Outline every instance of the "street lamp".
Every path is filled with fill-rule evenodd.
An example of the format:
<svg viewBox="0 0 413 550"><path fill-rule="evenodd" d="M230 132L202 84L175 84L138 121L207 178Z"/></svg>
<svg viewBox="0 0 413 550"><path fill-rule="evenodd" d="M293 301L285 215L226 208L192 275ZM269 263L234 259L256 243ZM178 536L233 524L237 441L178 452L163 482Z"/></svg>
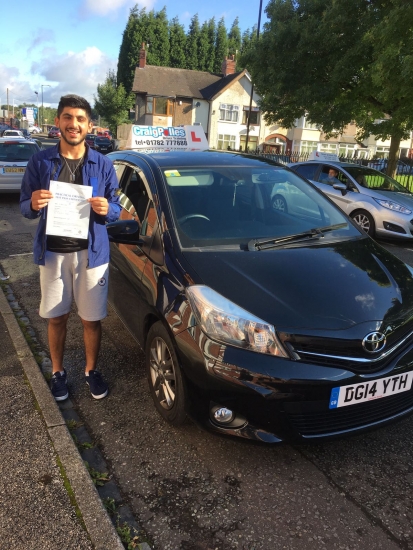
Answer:
<svg viewBox="0 0 413 550"><path fill-rule="evenodd" d="M37 123L40 129L39 122L39 114L40 116L39 107L39 95L37 91L34 91L35 95L36 93L37 99Z"/></svg>
<svg viewBox="0 0 413 550"><path fill-rule="evenodd" d="M254 85L251 79L251 90L249 108L247 122L247 130L245 148L245 152L248 152L249 133L250 131L250 124L252 105L254 89ZM257 31L257 41L259 40L260 30L261 15L262 9L262 0L260 0Z"/></svg>
<svg viewBox="0 0 413 550"><path fill-rule="evenodd" d="M46 87L51 87L51 85L41 85L42 101L42 126L43 124L43 116L44 112L43 101L43 88ZM43 129L42 127L41 129Z"/></svg>

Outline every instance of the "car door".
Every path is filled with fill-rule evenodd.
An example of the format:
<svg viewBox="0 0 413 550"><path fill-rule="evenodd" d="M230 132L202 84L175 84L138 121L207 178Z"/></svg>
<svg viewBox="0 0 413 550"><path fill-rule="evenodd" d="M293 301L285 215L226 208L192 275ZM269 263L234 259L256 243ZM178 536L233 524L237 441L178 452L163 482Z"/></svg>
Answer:
<svg viewBox="0 0 413 550"><path fill-rule="evenodd" d="M156 223L156 214L153 204L152 193L145 173L146 169L139 161L129 162L126 160L114 162L122 172L120 182L122 211L119 220L136 220L140 228L139 239L144 242L139 247L135 244L111 244L110 284L109 291L109 300L123 321L138 341L142 343L143 326L148 300L148 285L142 281L146 263L152 247L154 235L153 228ZM131 235L131 239L135 239L135 235Z"/></svg>
<svg viewBox="0 0 413 550"><path fill-rule="evenodd" d="M314 182L316 186L346 213L348 214L353 208L352 204L357 201L359 194L355 189L348 175L342 170L338 166L326 164L323 164L317 175L317 178ZM338 171L336 178L337 181L328 181L328 176L331 169ZM344 191L334 188L334 183L341 183L346 186L346 190Z"/></svg>

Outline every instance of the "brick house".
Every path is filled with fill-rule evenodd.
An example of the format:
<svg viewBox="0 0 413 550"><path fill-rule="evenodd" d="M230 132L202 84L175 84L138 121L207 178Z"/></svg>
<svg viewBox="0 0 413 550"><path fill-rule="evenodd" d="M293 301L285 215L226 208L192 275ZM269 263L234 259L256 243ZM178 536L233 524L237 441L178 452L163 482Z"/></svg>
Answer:
<svg viewBox="0 0 413 550"><path fill-rule="evenodd" d="M142 125L176 126L183 125L202 125L211 148L222 149L244 150L247 136L247 120L250 104L251 80L247 70L236 72L236 63L233 55L225 58L222 65L222 74L215 74L207 72L147 65L146 60L146 51L143 43L140 52L139 66L136 67L132 91L135 95L135 110L134 123ZM252 102L248 143L249 149L253 151L263 139L264 133L263 123L257 103L259 96L254 93Z"/></svg>

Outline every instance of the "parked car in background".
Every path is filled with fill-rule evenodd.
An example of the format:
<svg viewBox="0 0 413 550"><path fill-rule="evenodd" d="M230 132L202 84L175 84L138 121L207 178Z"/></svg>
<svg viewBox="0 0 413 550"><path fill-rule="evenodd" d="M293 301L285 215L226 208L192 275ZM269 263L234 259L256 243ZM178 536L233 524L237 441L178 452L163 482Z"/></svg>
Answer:
<svg viewBox="0 0 413 550"><path fill-rule="evenodd" d="M40 133L41 131L41 129L37 126L30 126L29 131L32 133Z"/></svg>
<svg viewBox="0 0 413 550"><path fill-rule="evenodd" d="M367 166L336 161L308 161L290 164L290 168L313 183L316 187L330 198L366 232L371 236L392 237L413 240L413 194L394 179L379 171ZM331 169L337 172L336 181L329 181L328 177Z"/></svg>
<svg viewBox="0 0 413 550"><path fill-rule="evenodd" d="M61 137L61 133L59 128L55 127L53 127L49 130L48 135L48 137L51 138L59 138Z"/></svg>
<svg viewBox="0 0 413 550"><path fill-rule="evenodd" d="M94 143L94 149L101 153L106 154L113 151L113 145L111 141L108 137L105 137L97 135L95 138Z"/></svg>
<svg viewBox="0 0 413 550"><path fill-rule="evenodd" d="M21 187L22 178L26 169L27 163L31 156L40 150L39 145L33 140L29 140L23 137L2 137L0 140L0 193L13 192L19 192Z"/></svg>
<svg viewBox="0 0 413 550"><path fill-rule="evenodd" d="M2 136L3 132L6 130L12 129L8 124L4 123L0 123L0 136Z"/></svg>
<svg viewBox="0 0 413 550"><path fill-rule="evenodd" d="M87 134L85 140L88 145L92 148L94 149L95 147L95 141L96 135L94 134Z"/></svg>
<svg viewBox="0 0 413 550"><path fill-rule="evenodd" d="M98 134L96 135L109 138L111 141L113 138L113 137L110 131L104 130L106 131L98 132Z"/></svg>
<svg viewBox="0 0 413 550"><path fill-rule="evenodd" d="M21 130L11 129L7 129L6 131L5 129L2 135L4 137L25 137L22 131Z"/></svg>

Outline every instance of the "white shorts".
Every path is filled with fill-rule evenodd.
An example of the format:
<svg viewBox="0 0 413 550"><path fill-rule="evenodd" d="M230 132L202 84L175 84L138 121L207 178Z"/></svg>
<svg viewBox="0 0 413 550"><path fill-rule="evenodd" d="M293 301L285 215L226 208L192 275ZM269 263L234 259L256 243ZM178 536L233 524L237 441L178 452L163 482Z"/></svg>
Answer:
<svg viewBox="0 0 413 550"><path fill-rule="evenodd" d="M103 319L107 314L108 274L108 263L94 268L88 268L88 250L63 254L46 251L45 266L40 266L41 301L39 313L42 318L55 318L69 313L74 299L76 303L79 316L85 321L97 321Z"/></svg>

